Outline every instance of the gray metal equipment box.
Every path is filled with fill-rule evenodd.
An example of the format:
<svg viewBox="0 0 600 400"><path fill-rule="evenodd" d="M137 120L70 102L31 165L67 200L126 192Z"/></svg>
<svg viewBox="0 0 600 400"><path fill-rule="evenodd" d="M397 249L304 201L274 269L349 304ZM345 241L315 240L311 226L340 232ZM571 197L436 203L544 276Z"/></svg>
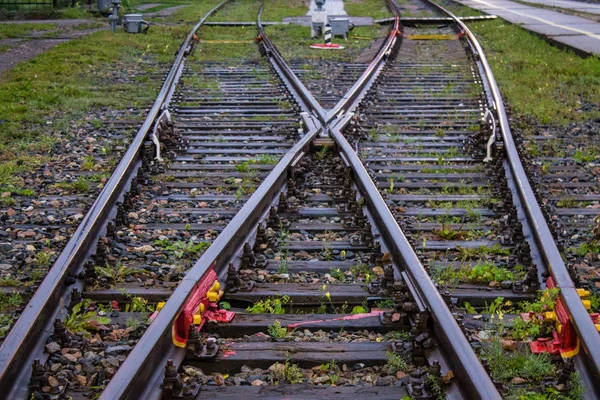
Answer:
<svg viewBox="0 0 600 400"><path fill-rule="evenodd" d="M343 36L345 40L346 39L349 28L350 23L348 18L333 18L329 20L332 30L332 35L335 36Z"/></svg>
<svg viewBox="0 0 600 400"><path fill-rule="evenodd" d="M145 21L142 20L142 14L125 14L123 20L123 25L126 32L131 33L139 33L144 32L144 33L148 30L149 24ZM146 27L143 31L142 29L142 25L145 25Z"/></svg>

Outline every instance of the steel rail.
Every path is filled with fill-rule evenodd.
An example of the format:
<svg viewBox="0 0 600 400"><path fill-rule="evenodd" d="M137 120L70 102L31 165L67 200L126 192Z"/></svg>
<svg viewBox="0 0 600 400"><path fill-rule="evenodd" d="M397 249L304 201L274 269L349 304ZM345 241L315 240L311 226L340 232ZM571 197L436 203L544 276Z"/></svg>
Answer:
<svg viewBox="0 0 600 400"><path fill-rule="evenodd" d="M288 169L310 143L323 129L319 121L325 119L325 111L287 65L274 45L264 31L260 18L263 6L261 6L257 19L257 24L260 41L271 64L302 109L315 117L304 116L305 124L309 126L309 132L284 156L242 208L179 284L155 319L102 392L101 399L129 398L136 396L146 398L156 398L160 396L160 386L164 378L164 366L170 357L176 365L183 361L183 351L172 345L171 330L174 322L184 304L196 285L211 267L220 270L235 256L236 252L253 232L255 227L286 183ZM372 79L375 68L367 73Z"/></svg>
<svg viewBox="0 0 600 400"><path fill-rule="evenodd" d="M193 48L193 37L195 33L209 16L230 0L225 0L208 12L193 28L179 49L176 58L152 107L125 154L96 200L90 208L73 235L44 279L0 348L0 392L7 398L25 398L27 394L32 362L43 355L43 345L52 331L53 319L60 315L63 311L59 304L68 304L70 297L68 279L75 275L86 259L94 250L98 240L110 218L114 215L116 204L123 195L140 165L140 155L145 141L157 118L165 107L183 64L183 60Z"/></svg>
<svg viewBox="0 0 600 400"><path fill-rule="evenodd" d="M367 91L372 83L383 67L397 40L400 30L400 17L397 8L392 0L386 0L390 8L394 13L394 25L386 40L376 56L354 84L345 94L331 110L325 110L321 106L315 99L302 82L291 70L283 59L279 52L264 30L261 19L261 15L264 4L260 6L257 22L258 31L262 42L266 49L267 55L272 62L279 73L284 75L299 91L297 95L301 97L311 109L305 111L311 112L319 118L325 127L341 113L344 113L354 109Z"/></svg>
<svg viewBox="0 0 600 400"><path fill-rule="evenodd" d="M486 371L481 364L440 294L400 228L357 155L340 131L349 121L352 116L351 111L356 107L378 76L394 46L401 25L397 8L392 0L387 0L396 17L396 21L386 43L381 49L376 57L359 79L331 111L321 119L340 148L354 171L356 180L366 200L366 204L378 226L379 231L385 239L386 245L391 246L390 250L395 260L401 260L412 281L412 287L416 289L418 297L424 301L436 322L437 334L443 341L444 346L452 351L454 367L459 371L457 377L469 391L468 394L481 399L502 399ZM283 61L281 68L289 68ZM261 28L259 11L259 30ZM334 118L340 113L340 117Z"/></svg>
<svg viewBox="0 0 600 400"><path fill-rule="evenodd" d="M510 129L507 115L499 89L481 46L473 34L464 23L448 10L430 0L426 1L451 17L467 38L474 53L475 58L483 70L491 92L504 144L506 155L515 179L517 191L525 210L526 218L532 226L532 232L535 240L539 246L543 258L557 286L561 289L560 294L569 312L571 320L583 346L589 365L593 370L596 379L600 378L600 335L583 304L560 253L546 220L539 205L522 163L513 137Z"/></svg>
<svg viewBox="0 0 600 400"><path fill-rule="evenodd" d="M257 20L258 37L264 47L265 55L269 60L280 76L283 80L295 99L297 100L303 110L316 116L318 119L323 120L326 113L325 109L320 105L296 75L291 70L287 65L283 58L264 30L261 19L261 15L264 7L264 3L262 3L258 11Z"/></svg>
<svg viewBox="0 0 600 400"><path fill-rule="evenodd" d="M352 114L348 113L336 120L330 128L331 135L341 149L353 170L355 180L361 191L367 207L376 223L378 231L384 239L393 258L403 267L412 281L408 283L416 290L421 300L426 304L427 308L435 322L434 327L437 337L441 340L444 351L450 352L453 366L457 371L456 377L468 391L464 393L465 398L476 399L502 399L488 374L483 367L441 295L404 234L355 151L341 132L351 119Z"/></svg>
<svg viewBox="0 0 600 400"><path fill-rule="evenodd" d="M327 112L323 122L327 126L336 118L354 109L367 92L373 79L371 77L378 75L397 42L397 39L400 33L400 16L397 8L393 0L387 0L388 6L394 14L394 24L390 33L378 53L360 77L333 108Z"/></svg>
<svg viewBox="0 0 600 400"><path fill-rule="evenodd" d="M164 367L169 356L176 353L172 340L172 327L181 309L190 295L207 271L214 267L217 274L233 259L255 229L257 224L266 213L287 181L288 169L296 159L304 153L311 142L321 131L320 124L305 114L304 122L309 130L284 156L244 205L178 285L164 306L103 391L100 400L140 398L148 399L160 394L160 388L164 375Z"/></svg>

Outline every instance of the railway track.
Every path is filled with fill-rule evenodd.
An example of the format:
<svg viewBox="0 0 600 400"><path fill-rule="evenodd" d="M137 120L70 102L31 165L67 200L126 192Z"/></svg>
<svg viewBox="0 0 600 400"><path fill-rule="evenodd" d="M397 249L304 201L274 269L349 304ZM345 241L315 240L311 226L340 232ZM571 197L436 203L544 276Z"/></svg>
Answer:
<svg viewBox="0 0 600 400"><path fill-rule="evenodd" d="M154 107L110 180L20 317L0 349L0 388L12 398L197 398L209 394L231 399L246 396L311 398L365 396L380 398L503 398L527 392L573 394L579 381L591 399L598 373L597 332L576 291L527 180L510 133L500 95L480 47L463 23L437 27L400 27L396 4L388 2L397 19L371 63L352 66L355 82L342 78L349 89L336 104L334 96L312 95L280 55L259 22L259 49L265 58L231 67L230 62L196 63L183 60L193 51L192 37L208 16L227 6L224 1L201 20L183 44ZM553 350L534 336L534 344L553 355L529 356L530 363L546 366L530 376L496 369L506 354L527 358L530 327L539 326L538 334L549 338L552 323L537 318L553 309L559 319L561 306L567 312L560 333L579 337L578 353L565 338ZM558 288L537 299L550 275ZM153 132L160 138L160 156L152 140ZM518 318L524 337L514 334ZM489 136L496 140L486 153Z"/></svg>

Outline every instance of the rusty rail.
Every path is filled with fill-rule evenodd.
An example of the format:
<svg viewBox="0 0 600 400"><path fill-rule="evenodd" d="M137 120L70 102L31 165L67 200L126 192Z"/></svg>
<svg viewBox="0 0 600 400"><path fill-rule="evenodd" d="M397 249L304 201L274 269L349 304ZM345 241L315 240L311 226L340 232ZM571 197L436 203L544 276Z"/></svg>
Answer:
<svg viewBox="0 0 600 400"><path fill-rule="evenodd" d="M77 274L86 258L94 251L98 240L106 228L106 224L115 214L115 206L128 188L132 179L141 165L140 156L144 143L157 119L167 104L183 65L184 58L191 52L194 43L193 38L195 33L209 16L230 0L225 0L208 12L193 28L179 49L176 58L152 107L125 154L96 200L46 276L0 348L0 392L4 393L5 398L26 398L33 359L42 357L47 336L53 331L52 326L53 322L63 311L59 304L69 304L71 285L67 281Z"/></svg>
<svg viewBox="0 0 600 400"><path fill-rule="evenodd" d="M304 123L309 130L296 145L288 151L250 198L179 284L162 309L106 387L99 399L160 398L160 388L164 375L164 366L168 358L175 358L175 362L186 351L173 346L171 332L173 324L183 306L195 287L209 269L214 267L218 275L222 268L234 259L249 236L254 233L258 222L266 213L287 181L288 168L304 153L306 148L321 131L320 125L307 115L304 115Z"/></svg>
<svg viewBox="0 0 600 400"><path fill-rule="evenodd" d="M545 263L557 286L561 289L560 294L567 308L588 360L587 364L592 370L593 374L590 378L593 387L597 385L597 381L600 377L600 335L583 304L560 253L546 220L539 205L522 163L520 159L516 145L510 129L508 119L501 94L482 48L473 34L463 22L447 9L430 0L425 0L430 4L449 16L454 20L460 32L464 33L476 61L482 70L493 100L493 107L496 113L509 166L515 180L516 194L521 201L527 220L531 227L531 232Z"/></svg>

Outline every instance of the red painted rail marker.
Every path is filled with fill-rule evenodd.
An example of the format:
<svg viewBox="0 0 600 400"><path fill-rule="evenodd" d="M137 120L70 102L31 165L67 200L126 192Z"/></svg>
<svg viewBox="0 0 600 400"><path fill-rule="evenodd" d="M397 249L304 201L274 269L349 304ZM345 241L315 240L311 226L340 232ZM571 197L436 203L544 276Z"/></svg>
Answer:
<svg viewBox="0 0 600 400"><path fill-rule="evenodd" d="M344 47L338 44L331 43L327 44L325 43L322 43L318 44L314 44L310 46L311 48L316 49L329 50L327 49L339 50L344 49Z"/></svg>
<svg viewBox="0 0 600 400"><path fill-rule="evenodd" d="M537 340L530 342L530 348L533 354L548 353L554 355L560 354L562 358L570 358L578 354L580 347L580 342L576 331L571 321L566 307L561 297L556 300L554 311L543 313L542 318L546 321L556 321L552 331L552 339L544 338L538 338ZM596 313L591 313L590 317L596 325L597 329L600 327L600 315ZM549 289L556 287L551 277L547 280L546 284ZM580 297L585 297L589 296L589 292L578 288ZM524 319L529 318L536 318L535 314L530 313L522 315ZM582 300L586 309L590 309L590 300Z"/></svg>
<svg viewBox="0 0 600 400"><path fill-rule="evenodd" d="M172 339L174 344L179 347L186 347L190 326L193 323L199 332L206 322L229 323L234 317L236 313L219 308L218 303L223 294L217 275L214 271L213 266L196 285L173 325L172 330ZM158 314L158 313L165 303L159 303L157 310L150 318L152 321Z"/></svg>

